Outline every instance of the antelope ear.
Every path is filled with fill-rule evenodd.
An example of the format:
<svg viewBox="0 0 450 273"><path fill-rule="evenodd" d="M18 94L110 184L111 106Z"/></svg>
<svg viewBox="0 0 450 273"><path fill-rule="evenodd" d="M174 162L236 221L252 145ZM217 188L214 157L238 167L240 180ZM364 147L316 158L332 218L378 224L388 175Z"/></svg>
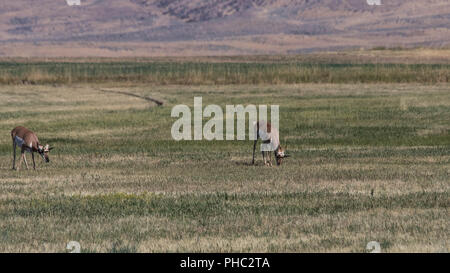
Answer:
<svg viewBox="0 0 450 273"><path fill-rule="evenodd" d="M290 157L290 155L286 154L285 153L284 158Z"/></svg>
<svg viewBox="0 0 450 273"><path fill-rule="evenodd" d="M48 150L50 151L54 149L54 147L49 147Z"/></svg>

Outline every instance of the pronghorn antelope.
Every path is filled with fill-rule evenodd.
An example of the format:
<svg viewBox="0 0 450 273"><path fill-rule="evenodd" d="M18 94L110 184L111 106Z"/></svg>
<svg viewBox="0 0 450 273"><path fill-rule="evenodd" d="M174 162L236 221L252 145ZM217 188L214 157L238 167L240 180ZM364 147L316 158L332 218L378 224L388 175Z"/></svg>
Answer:
<svg viewBox="0 0 450 273"><path fill-rule="evenodd" d="M39 141L35 133L24 127L20 126L15 128L11 131L11 135L13 143L13 152L14 156L13 163L13 169L16 169L15 163L16 159L16 146L21 147L21 157L17 166L17 170L19 170L23 160L25 162L27 170L28 168L27 161L25 155L25 151L30 152L32 156L33 164L33 168L35 171L36 167L34 156L34 152L38 152L40 154L44 161L48 163L50 161L48 155L49 151L54 149L48 145L43 146L39 144Z"/></svg>
<svg viewBox="0 0 450 273"><path fill-rule="evenodd" d="M255 152L256 146L258 139L261 139L263 144L267 144L270 151L266 151L262 150L262 153L264 164L268 166L272 166L271 151L274 151L275 156L277 165L281 165L283 158L289 157L285 153L285 149L281 148L279 137L279 133L277 129L272 127L269 122L254 122L254 126L256 138L254 141L253 150L253 156L252 163L254 166L255 160Z"/></svg>

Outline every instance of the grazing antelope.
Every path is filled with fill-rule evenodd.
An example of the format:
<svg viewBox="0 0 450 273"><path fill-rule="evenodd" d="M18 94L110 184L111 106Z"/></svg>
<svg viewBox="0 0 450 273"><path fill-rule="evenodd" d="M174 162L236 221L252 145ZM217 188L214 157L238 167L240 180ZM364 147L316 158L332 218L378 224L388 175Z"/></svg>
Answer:
<svg viewBox="0 0 450 273"><path fill-rule="evenodd" d="M50 161L48 155L49 151L54 149L48 145L43 146L39 144L39 141L35 133L24 127L20 126L15 128L11 131L11 135L13 143L13 152L14 156L13 163L13 169L16 169L15 163L16 159L16 146L21 147L21 157L17 166L17 170L19 170L23 160L25 162L27 170L28 168L27 161L25 155L25 151L30 152L32 156L33 164L33 168L35 171L36 167L34 156L34 152L38 152L41 156L44 161L48 163Z"/></svg>
<svg viewBox="0 0 450 273"><path fill-rule="evenodd" d="M277 165L281 165L283 159L289 156L285 153L285 149L281 148L279 137L279 133L277 129L272 127L269 122L254 122L254 126L256 138L254 141L253 150L253 156L252 163L254 166L255 160L255 152L256 146L258 139L262 139L262 143L267 144L270 149L269 151L261 151L263 156L264 164L268 166L272 166L272 162L271 153L270 151L273 151L275 156ZM268 158L269 160L266 159L266 153Z"/></svg>

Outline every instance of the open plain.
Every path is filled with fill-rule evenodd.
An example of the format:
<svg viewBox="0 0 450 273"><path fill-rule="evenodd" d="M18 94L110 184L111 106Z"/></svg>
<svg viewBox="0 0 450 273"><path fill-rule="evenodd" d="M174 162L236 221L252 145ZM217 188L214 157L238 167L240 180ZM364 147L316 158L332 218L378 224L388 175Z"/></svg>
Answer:
<svg viewBox="0 0 450 273"><path fill-rule="evenodd" d="M278 61L273 65L255 60L249 63L199 61L135 62L127 65L101 62L14 62L8 59L0 65L0 252L65 252L68 241L78 241L83 252L365 252L367 243L374 240L380 243L382 252L447 252L449 247L450 124L449 64L355 65L323 64L319 66ZM256 166L251 165L252 141L174 141L169 131L175 119L170 116L172 107L179 104L193 105L193 96L202 96L204 105L251 104L280 105L280 125L281 141L291 156L279 167L265 167L258 152ZM51 163L37 162L38 170L12 171L12 146L10 131L19 124L34 130L42 141L56 147L50 155ZM165 103L159 107L144 97L161 100Z"/></svg>

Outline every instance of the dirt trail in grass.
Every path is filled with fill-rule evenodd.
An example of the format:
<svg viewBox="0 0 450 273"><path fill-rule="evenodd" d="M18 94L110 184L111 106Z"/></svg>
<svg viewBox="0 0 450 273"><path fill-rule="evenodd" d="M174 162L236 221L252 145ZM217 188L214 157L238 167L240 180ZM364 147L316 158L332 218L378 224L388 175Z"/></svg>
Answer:
<svg viewBox="0 0 450 273"><path fill-rule="evenodd" d="M158 106L162 106L163 104L163 102L159 100L149 97L144 96L140 96L130 92L116 90L104 89L97 89L100 91L106 93L113 93L125 95L139 98L156 103Z"/></svg>

